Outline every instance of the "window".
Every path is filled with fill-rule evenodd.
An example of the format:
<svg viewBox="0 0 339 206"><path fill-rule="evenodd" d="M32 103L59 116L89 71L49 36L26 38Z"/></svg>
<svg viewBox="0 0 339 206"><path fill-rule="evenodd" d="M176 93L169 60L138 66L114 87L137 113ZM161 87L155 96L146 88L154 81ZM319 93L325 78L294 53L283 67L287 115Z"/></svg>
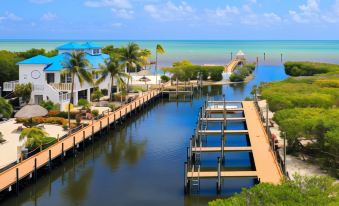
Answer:
<svg viewBox="0 0 339 206"><path fill-rule="evenodd" d="M72 81L71 74L65 74L61 75L61 83L71 83Z"/></svg>
<svg viewBox="0 0 339 206"><path fill-rule="evenodd" d="M93 54L99 54L100 53L100 49L93 49Z"/></svg>

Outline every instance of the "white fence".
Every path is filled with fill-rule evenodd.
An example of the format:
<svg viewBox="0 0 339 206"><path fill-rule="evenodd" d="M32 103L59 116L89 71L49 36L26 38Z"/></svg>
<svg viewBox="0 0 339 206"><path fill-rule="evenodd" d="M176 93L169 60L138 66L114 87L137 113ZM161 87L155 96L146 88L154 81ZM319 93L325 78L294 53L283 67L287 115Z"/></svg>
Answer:
<svg viewBox="0 0 339 206"><path fill-rule="evenodd" d="M14 91L15 88L18 83L19 85L19 81L17 79L16 81L12 81L6 82L3 83L3 91Z"/></svg>

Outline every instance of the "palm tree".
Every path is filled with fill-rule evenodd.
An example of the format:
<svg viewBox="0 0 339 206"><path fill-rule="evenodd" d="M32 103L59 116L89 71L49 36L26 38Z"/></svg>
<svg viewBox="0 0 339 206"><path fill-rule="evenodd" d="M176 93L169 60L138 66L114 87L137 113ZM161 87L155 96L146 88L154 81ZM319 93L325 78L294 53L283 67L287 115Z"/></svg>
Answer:
<svg viewBox="0 0 339 206"><path fill-rule="evenodd" d="M142 49L140 52L140 57L142 65L146 68L147 65L151 63L147 60L151 57L152 54L150 50L148 49Z"/></svg>
<svg viewBox="0 0 339 206"><path fill-rule="evenodd" d="M40 147L40 151L42 147L43 139L49 134L47 133L41 129L39 128L33 127L31 128L24 128L19 137L20 140L25 139L23 138L27 137L27 140L26 145L31 148L33 148Z"/></svg>
<svg viewBox="0 0 339 206"><path fill-rule="evenodd" d="M101 76L96 82L97 85L103 82L109 76L111 81L108 89L109 93L109 97L112 102L112 89L111 89L114 83L114 79L118 80L117 81L118 88L125 84L125 82L123 78L125 78L129 79L130 77L130 75L129 75L123 71L123 65L119 63L119 59L113 56L112 55L109 59L105 59L104 64L105 65L100 64L100 70L97 72L102 75Z"/></svg>
<svg viewBox="0 0 339 206"><path fill-rule="evenodd" d="M129 73L134 69L136 73L138 65L139 66L141 66L140 55L140 48L138 44L131 42L126 46L128 47L123 47L121 54L121 60ZM128 91L129 80L128 78L127 85L127 89Z"/></svg>
<svg viewBox="0 0 339 206"><path fill-rule="evenodd" d="M90 67L88 66L90 65L88 61L85 57L85 53L83 52L71 52L70 57L67 61L63 62L64 66L64 71L63 69L62 74L67 74L71 75L71 88L70 101L68 107L68 126L70 129L70 111L71 105L73 102L74 82L75 77L77 77L79 82L81 86L85 80L86 82L90 83L93 83L93 81L91 73L86 70L86 67Z"/></svg>
<svg viewBox="0 0 339 206"><path fill-rule="evenodd" d="M163 49L162 45L158 44L156 46L156 64L155 68L156 72L156 84L157 82L157 76L158 62L158 52L160 54L164 54L165 52L164 47Z"/></svg>
<svg viewBox="0 0 339 206"><path fill-rule="evenodd" d="M5 98L0 97L0 116L1 116L0 118L10 118L13 112L13 109L11 104L9 103L8 102Z"/></svg>

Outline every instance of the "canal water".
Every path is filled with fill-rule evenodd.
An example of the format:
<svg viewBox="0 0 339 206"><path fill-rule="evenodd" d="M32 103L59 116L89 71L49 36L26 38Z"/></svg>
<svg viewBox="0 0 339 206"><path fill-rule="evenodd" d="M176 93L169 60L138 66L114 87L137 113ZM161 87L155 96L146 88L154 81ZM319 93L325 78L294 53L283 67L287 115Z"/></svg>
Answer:
<svg viewBox="0 0 339 206"><path fill-rule="evenodd" d="M149 206L156 205L186 205L206 205L208 201L216 199L216 180L201 180L201 195L185 197L183 189L184 183L184 162L186 158L186 150L189 138L193 133L199 110L207 96L222 100L222 94L226 93L227 100L242 100L249 95L253 86L262 82L281 80L287 77L284 72L283 66L260 65L254 74L254 79L247 83L224 86L209 86L196 93L192 102L160 100L150 106L142 112L129 119L122 125L113 130L107 135L99 139L93 145L89 145L84 151L79 151L75 158L69 158L63 163L53 168L52 172L45 172L43 176L39 178L38 182L26 185L20 192L20 196L0 197L0 205L10 206L15 205L46 205L50 206L69 205L111 205L124 206L145 205ZM224 169L241 168L245 170L251 170L251 156L248 152L236 153L232 152L225 155ZM241 187L251 187L254 183L254 179L225 179L222 189L222 196L228 196L241 191ZM248 137L239 135L228 138L226 142L227 146L248 146ZM206 168L215 166L217 155L211 155L201 159ZM215 140L205 143L211 146L221 144ZM235 124L228 127L240 129L244 126ZM219 127L219 125L214 125L210 127Z"/></svg>

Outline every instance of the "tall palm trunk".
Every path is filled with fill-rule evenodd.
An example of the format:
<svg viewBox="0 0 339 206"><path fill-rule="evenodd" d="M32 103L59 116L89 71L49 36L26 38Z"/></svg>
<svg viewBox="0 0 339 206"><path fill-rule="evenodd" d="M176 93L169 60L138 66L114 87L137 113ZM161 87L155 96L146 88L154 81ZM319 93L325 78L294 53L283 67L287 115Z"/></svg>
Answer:
<svg viewBox="0 0 339 206"><path fill-rule="evenodd" d="M158 60L158 53L156 50L156 64L155 68L156 82L156 86L157 84L157 74Z"/></svg>
<svg viewBox="0 0 339 206"><path fill-rule="evenodd" d="M109 94L110 96L109 97L110 101L113 101L113 98L111 97L113 97L112 93L112 89L114 81L114 77L112 75L111 77L111 84L109 88Z"/></svg>
<svg viewBox="0 0 339 206"><path fill-rule="evenodd" d="M68 129L72 128L71 127L70 116L70 112L71 104L73 104L73 100L74 96L73 98L74 84L74 74L70 74L72 75L71 91L70 97L70 101L68 105Z"/></svg>

